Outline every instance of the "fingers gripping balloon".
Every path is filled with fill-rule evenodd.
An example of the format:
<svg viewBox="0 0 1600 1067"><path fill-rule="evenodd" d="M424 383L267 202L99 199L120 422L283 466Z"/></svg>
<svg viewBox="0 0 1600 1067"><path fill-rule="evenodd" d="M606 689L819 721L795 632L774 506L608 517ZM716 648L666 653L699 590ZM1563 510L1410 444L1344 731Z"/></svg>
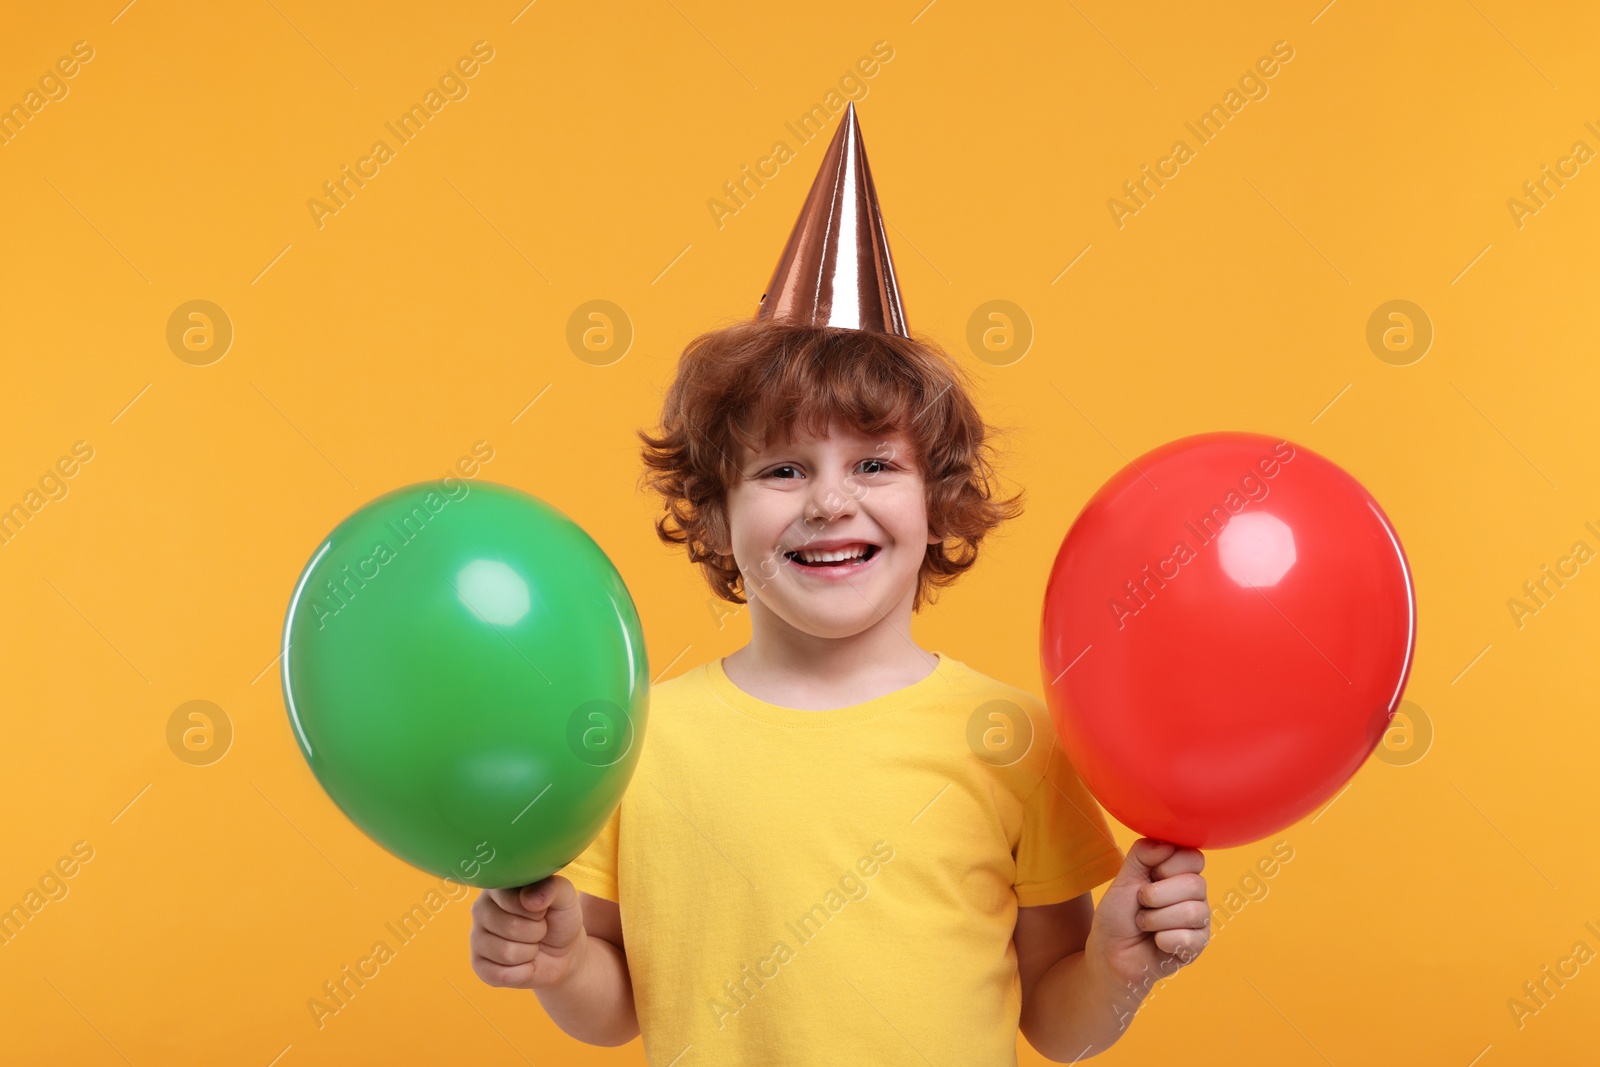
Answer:
<svg viewBox="0 0 1600 1067"><path fill-rule="evenodd" d="M291 727L311 770L337 805L378 844L422 870L481 888L534 883L564 866L590 843L620 800L638 759L646 724L649 674L638 617L622 579L598 545L563 514L534 497L502 485L448 479L400 488L368 503L339 524L316 551L295 585L284 628L282 674Z"/></svg>
<svg viewBox="0 0 1600 1067"><path fill-rule="evenodd" d="M1225 431L1183 438L1143 455L1108 481L1084 507L1061 546L1047 586L1042 629L1042 665L1047 696L1064 750L1096 797L1121 822L1147 836L1193 847L1221 848L1259 840L1310 813L1345 784L1378 743L1402 695L1414 649L1416 611L1409 568L1394 528L1366 490L1338 466L1290 441Z"/></svg>

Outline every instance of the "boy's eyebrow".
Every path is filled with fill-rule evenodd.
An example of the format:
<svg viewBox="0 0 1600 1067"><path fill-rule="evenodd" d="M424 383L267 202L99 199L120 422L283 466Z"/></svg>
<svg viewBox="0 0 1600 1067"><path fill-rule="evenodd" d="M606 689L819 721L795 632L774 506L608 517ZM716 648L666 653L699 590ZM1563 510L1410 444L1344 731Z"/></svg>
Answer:
<svg viewBox="0 0 1600 1067"><path fill-rule="evenodd" d="M850 445L852 449L863 451L894 451L909 450L910 444L895 433L881 435L864 435ZM757 451L746 448L744 454L754 459L799 448L804 444L812 443L811 438L804 442L790 440L767 442Z"/></svg>

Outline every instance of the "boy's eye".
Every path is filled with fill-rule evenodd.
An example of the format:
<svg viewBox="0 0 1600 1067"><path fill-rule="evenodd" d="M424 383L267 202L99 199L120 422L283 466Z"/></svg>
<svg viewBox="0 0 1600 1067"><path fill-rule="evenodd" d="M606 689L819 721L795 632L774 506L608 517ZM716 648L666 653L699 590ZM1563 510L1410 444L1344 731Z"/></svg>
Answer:
<svg viewBox="0 0 1600 1067"><path fill-rule="evenodd" d="M862 466L871 468L862 473L871 474L884 473L891 469L890 464L885 460L873 458L862 460ZM796 468L792 465L782 465L773 468L768 471L766 476L786 479L799 476Z"/></svg>

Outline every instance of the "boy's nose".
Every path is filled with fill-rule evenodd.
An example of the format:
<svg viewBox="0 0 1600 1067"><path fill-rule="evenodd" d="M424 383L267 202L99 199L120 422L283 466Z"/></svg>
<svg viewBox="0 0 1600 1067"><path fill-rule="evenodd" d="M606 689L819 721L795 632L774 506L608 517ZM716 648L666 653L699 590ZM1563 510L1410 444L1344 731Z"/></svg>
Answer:
<svg viewBox="0 0 1600 1067"><path fill-rule="evenodd" d="M807 523L830 522L854 514L856 506L856 500L842 479L827 479L819 477L814 482L806 503L805 519Z"/></svg>

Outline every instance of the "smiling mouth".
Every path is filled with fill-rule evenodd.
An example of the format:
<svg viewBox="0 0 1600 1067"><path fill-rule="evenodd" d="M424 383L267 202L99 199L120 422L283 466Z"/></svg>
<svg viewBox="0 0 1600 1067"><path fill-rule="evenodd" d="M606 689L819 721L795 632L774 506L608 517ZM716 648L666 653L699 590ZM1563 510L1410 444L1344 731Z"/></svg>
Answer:
<svg viewBox="0 0 1600 1067"><path fill-rule="evenodd" d="M836 557L844 554L844 550L831 552L791 551L784 553L785 558L799 566L811 569L831 569L858 567L870 560L879 552L879 546L867 543L862 550L852 550L856 553L851 558L839 559L825 559L819 557ZM809 560L804 556L812 556Z"/></svg>

